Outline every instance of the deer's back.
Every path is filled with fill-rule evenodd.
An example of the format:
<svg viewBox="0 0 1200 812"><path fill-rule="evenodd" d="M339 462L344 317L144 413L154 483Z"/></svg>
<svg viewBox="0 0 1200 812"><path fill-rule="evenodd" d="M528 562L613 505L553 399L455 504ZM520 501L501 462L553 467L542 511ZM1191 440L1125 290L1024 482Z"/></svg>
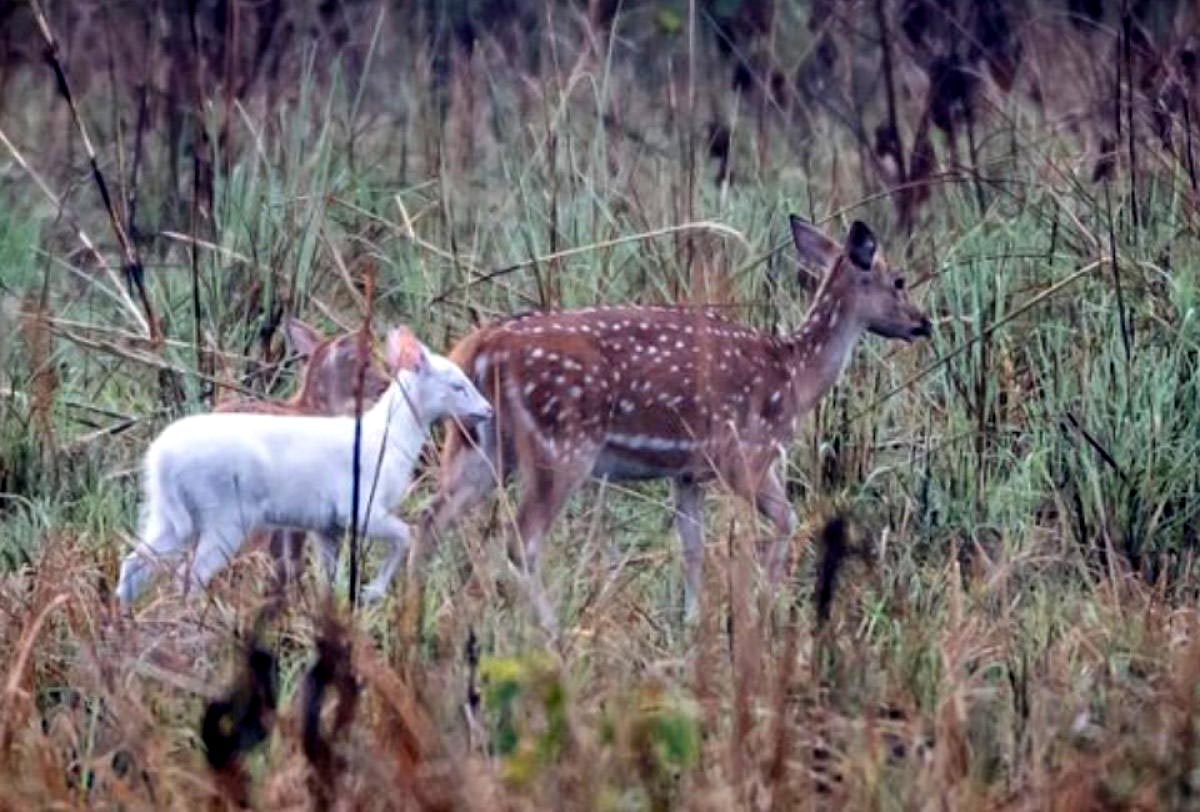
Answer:
<svg viewBox="0 0 1200 812"><path fill-rule="evenodd" d="M774 442L787 435L794 415L789 413L787 346L777 339L722 319L711 311L662 307L619 307L527 315L482 328L461 342L452 355L497 406L501 434L534 431L556 455L572 456L600 449L599 473L621 479L664 476L702 467L719 445Z"/></svg>

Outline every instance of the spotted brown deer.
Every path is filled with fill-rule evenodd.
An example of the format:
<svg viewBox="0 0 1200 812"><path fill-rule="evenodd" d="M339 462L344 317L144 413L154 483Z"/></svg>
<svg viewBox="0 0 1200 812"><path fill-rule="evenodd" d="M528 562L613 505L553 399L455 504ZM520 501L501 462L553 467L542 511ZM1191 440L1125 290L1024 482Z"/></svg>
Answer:
<svg viewBox="0 0 1200 812"><path fill-rule="evenodd" d="M775 529L768 563L774 581L779 578L796 521L777 466L801 419L837 381L864 332L907 341L931 335L930 320L907 299L903 276L885 260L869 227L855 221L841 246L799 217L791 216L791 231L802 261L825 272L803 325L788 337L774 337L725 320L710 310L684 307L612 307L519 316L484 327L463 339L450 354L494 404L497 417L469 431L451 426L443 451L440 488L422 524L425 549L456 519L515 471L520 481L516 526L543 620L549 620L536 575L540 542L570 494L589 478L628 480L673 479L676 530L681 538L685 568L685 606L693 616L703 568L702 487L715 480L753 504Z"/></svg>
<svg viewBox="0 0 1200 812"><path fill-rule="evenodd" d="M289 400L271 400L242 397L219 401L214 412L289 415L352 415L356 407L355 393L358 382L360 351L366 350L371 361L363 371L363 410L376 402L386 389L390 379L370 352L374 339L358 330L333 336L325 336L300 319L288 318L283 325L293 349L303 364L300 387ZM269 548L276 565L277 586L284 586L299 568L305 533L297 530L255 530L250 543L260 546L269 536Z"/></svg>

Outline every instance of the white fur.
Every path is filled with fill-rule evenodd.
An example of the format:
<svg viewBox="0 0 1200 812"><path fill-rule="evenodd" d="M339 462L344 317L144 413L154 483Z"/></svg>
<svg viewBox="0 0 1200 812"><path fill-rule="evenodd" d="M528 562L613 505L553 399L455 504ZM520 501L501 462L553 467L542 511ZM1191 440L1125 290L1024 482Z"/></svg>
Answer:
<svg viewBox="0 0 1200 812"><path fill-rule="evenodd" d="M331 577L341 535L350 529L355 418L258 414L212 413L184 417L168 426L152 444L145 455L143 518L139 544L123 561L116 593L123 604L132 603L148 583L156 566L180 567L182 554L194 543L197 551L191 566L179 574L201 588L231 560L252 530L266 526L281 526L314 531L322 536L322 559ZM417 369L400 369L389 351L389 368L395 378L378 403L361 416L359 532L365 538L388 541L393 547L377 578L365 588L366 599L382 598L407 549L408 525L389 512L399 504L409 485L416 460L434 422L448 416L477 421L492 416L489 403L452 361L422 348Z"/></svg>

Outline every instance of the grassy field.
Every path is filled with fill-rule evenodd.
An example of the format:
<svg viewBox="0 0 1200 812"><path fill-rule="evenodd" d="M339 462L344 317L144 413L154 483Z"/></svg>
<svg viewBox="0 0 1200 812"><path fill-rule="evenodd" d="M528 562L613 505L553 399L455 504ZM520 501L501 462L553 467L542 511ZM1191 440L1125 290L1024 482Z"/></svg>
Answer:
<svg viewBox="0 0 1200 812"><path fill-rule="evenodd" d="M1115 11L1093 27L1007 3L1021 46L1011 91L983 59L946 132L900 3L881 3L891 37L879 39L874 4L842 1L819 26L810 4L744 2L742 9L773 8L770 25L719 53L726 3L512 4L511 20L486 16L501 4L334 4L341 12L288 18L292 38L253 48L265 25L249 6L233 29L204 15L190 40L185 13L54 3L46 12L79 116L56 91L35 20L25 7L9 13L0 107L0 809L311 809L1185 809L1200 806L1200 621L1196 555L1200 516L1200 250L1190 126L1198 91L1181 72L1182 107L1140 80L1150 63L1187 66L1189 10L1156 29L1148 11L1122 34ZM205 595L185 599L168 583L124 615L109 595L136 528L139 455L170 418L210 408L215 389L284 398L296 385L279 318L294 314L332 333L363 324L370 275L375 327L402 322L443 351L480 321L521 310L612 303L711 302L765 331L797 325L814 287L796 268L786 221L794 211L841 235L852 219L869 221L936 326L932 340L904 347L868 338L842 381L807 420L787 459L788 488L802 523L786 588L768 594L753 554L763 529L739 501L710 494L701 621L682 623L682 574L666 485L590 485L574 498L545 546L544 576L564 633L549 642L506 573L508 498L462 522L432 560L420 640L401 639L398 599L350 614L343 577L332 605L315 573L306 574L281 613L270 614L270 563L262 550L242 556ZM226 763L203 742L206 707L222 700L243 717ZM894 83L902 181L868 133L889 115L884 84ZM402 514L415 520L432 497L435 445ZM82 122L124 236L119 237L91 172ZM266 661L278 666L273 689L253 674ZM896 75L879 78L884 40Z"/></svg>

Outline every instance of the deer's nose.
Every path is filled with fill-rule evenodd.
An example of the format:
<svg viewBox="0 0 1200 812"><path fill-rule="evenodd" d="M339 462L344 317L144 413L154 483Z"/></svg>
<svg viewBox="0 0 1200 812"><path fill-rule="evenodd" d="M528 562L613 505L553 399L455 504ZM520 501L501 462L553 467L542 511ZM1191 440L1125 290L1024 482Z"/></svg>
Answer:
<svg viewBox="0 0 1200 812"><path fill-rule="evenodd" d="M914 337L931 337L932 333L932 325L930 320L927 316L922 316L917 326L913 328L912 335Z"/></svg>

